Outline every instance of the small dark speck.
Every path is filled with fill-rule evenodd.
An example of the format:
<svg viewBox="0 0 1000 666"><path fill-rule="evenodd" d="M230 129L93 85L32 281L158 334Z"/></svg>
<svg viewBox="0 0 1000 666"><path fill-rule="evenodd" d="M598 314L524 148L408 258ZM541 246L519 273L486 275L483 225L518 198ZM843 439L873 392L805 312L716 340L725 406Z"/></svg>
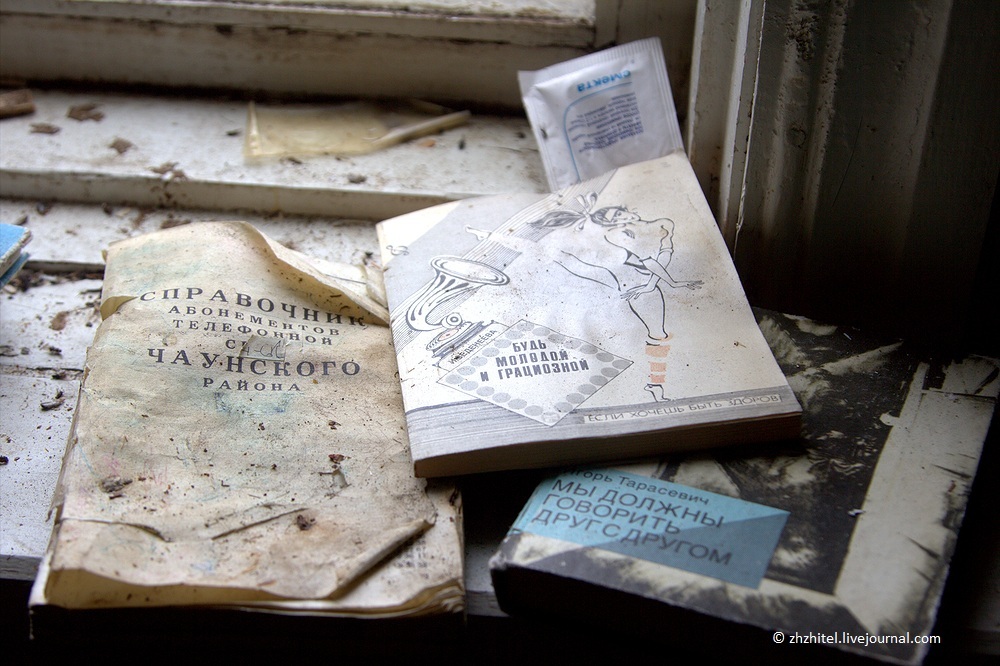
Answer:
<svg viewBox="0 0 1000 666"><path fill-rule="evenodd" d="M367 176L360 174L348 174L348 181L353 184L358 184L366 182Z"/></svg>

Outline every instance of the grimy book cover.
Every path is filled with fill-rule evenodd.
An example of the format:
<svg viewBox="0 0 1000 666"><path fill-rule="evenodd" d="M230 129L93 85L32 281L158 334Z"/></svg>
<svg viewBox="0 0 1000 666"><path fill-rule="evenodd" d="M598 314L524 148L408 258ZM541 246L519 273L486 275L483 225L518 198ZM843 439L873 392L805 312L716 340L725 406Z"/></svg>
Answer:
<svg viewBox="0 0 1000 666"><path fill-rule="evenodd" d="M798 436L801 409L757 327L731 259L685 155L677 151L665 157L627 166L552 194L509 195L453 202L382 222L378 225L393 336L417 476L437 476L616 459Z"/></svg>

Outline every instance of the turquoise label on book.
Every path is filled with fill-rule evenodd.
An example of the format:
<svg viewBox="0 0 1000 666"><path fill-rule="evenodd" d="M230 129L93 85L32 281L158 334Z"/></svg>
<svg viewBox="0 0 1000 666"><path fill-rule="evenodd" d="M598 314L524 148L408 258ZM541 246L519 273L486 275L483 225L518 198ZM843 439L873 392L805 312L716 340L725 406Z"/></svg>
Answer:
<svg viewBox="0 0 1000 666"><path fill-rule="evenodd" d="M681 485L610 469L587 470L569 472L541 483L514 524L514 529L645 560L708 576L747 587L757 588L763 578L789 514L785 511Z"/></svg>

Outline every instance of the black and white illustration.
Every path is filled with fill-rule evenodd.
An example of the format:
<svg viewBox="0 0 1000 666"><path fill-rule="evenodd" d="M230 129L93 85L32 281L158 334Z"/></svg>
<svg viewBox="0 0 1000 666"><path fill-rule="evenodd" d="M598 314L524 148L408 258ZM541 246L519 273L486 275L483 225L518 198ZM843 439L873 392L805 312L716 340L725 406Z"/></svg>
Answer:
<svg viewBox="0 0 1000 666"><path fill-rule="evenodd" d="M601 449L575 446L576 441L615 437L607 448L616 455L701 446L701 429L726 428L721 438L758 438L777 421L791 433L801 411L755 324L730 256L687 161L681 154L617 170L557 192L511 194L456 201L379 223L386 291L411 444L418 466L422 458L443 469L468 451L497 451L511 444L541 444L530 454L551 462L565 460L563 455L601 457ZM752 424L748 429L725 426L736 419ZM520 457L496 462L505 466L523 464ZM667 440L652 435L667 430L675 433Z"/></svg>
<svg viewBox="0 0 1000 666"><path fill-rule="evenodd" d="M665 361L670 336L666 304L674 290L699 291L704 281L677 278L668 270L675 251L676 222L667 217L646 219L623 203L598 205L599 193L592 190L578 195L568 204L522 210L494 230L466 224L462 231L476 240L475 247L463 256L435 255L429 262L434 276L408 299L396 332L407 342L419 343L438 368L446 371L439 383L551 427L646 355L656 360L649 376L641 376L641 400L664 400ZM605 319L620 321L619 328L645 332L643 338L609 350L586 337L586 332L561 329L531 319L526 309L515 321L482 320L465 314L463 304L482 290L486 299L517 301L518 280L507 273L519 274L520 280L540 271L587 294L591 304Z"/></svg>

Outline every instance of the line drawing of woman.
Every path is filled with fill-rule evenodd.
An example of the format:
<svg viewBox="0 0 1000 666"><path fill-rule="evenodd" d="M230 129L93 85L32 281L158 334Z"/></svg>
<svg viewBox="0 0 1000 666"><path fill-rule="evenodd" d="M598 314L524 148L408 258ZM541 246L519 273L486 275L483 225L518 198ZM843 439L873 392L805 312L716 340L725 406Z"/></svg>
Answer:
<svg viewBox="0 0 1000 666"><path fill-rule="evenodd" d="M665 288L698 290L704 283L700 280L676 280L667 270L674 253L674 222L668 218L644 220L636 213L621 205L609 206L593 210L597 195L592 193L585 197L579 197L583 211L559 210L550 212L530 224L535 227L554 228L574 227L576 232L584 231L589 221L603 229L603 240L619 251L608 252L608 247L596 247L590 252L575 254L564 249L555 261L569 272L578 277L598 283L617 291L647 329L646 345L665 345L671 336L665 329L666 303ZM658 225L661 231L656 247L650 247L648 234L637 235L631 228L638 225Z"/></svg>

